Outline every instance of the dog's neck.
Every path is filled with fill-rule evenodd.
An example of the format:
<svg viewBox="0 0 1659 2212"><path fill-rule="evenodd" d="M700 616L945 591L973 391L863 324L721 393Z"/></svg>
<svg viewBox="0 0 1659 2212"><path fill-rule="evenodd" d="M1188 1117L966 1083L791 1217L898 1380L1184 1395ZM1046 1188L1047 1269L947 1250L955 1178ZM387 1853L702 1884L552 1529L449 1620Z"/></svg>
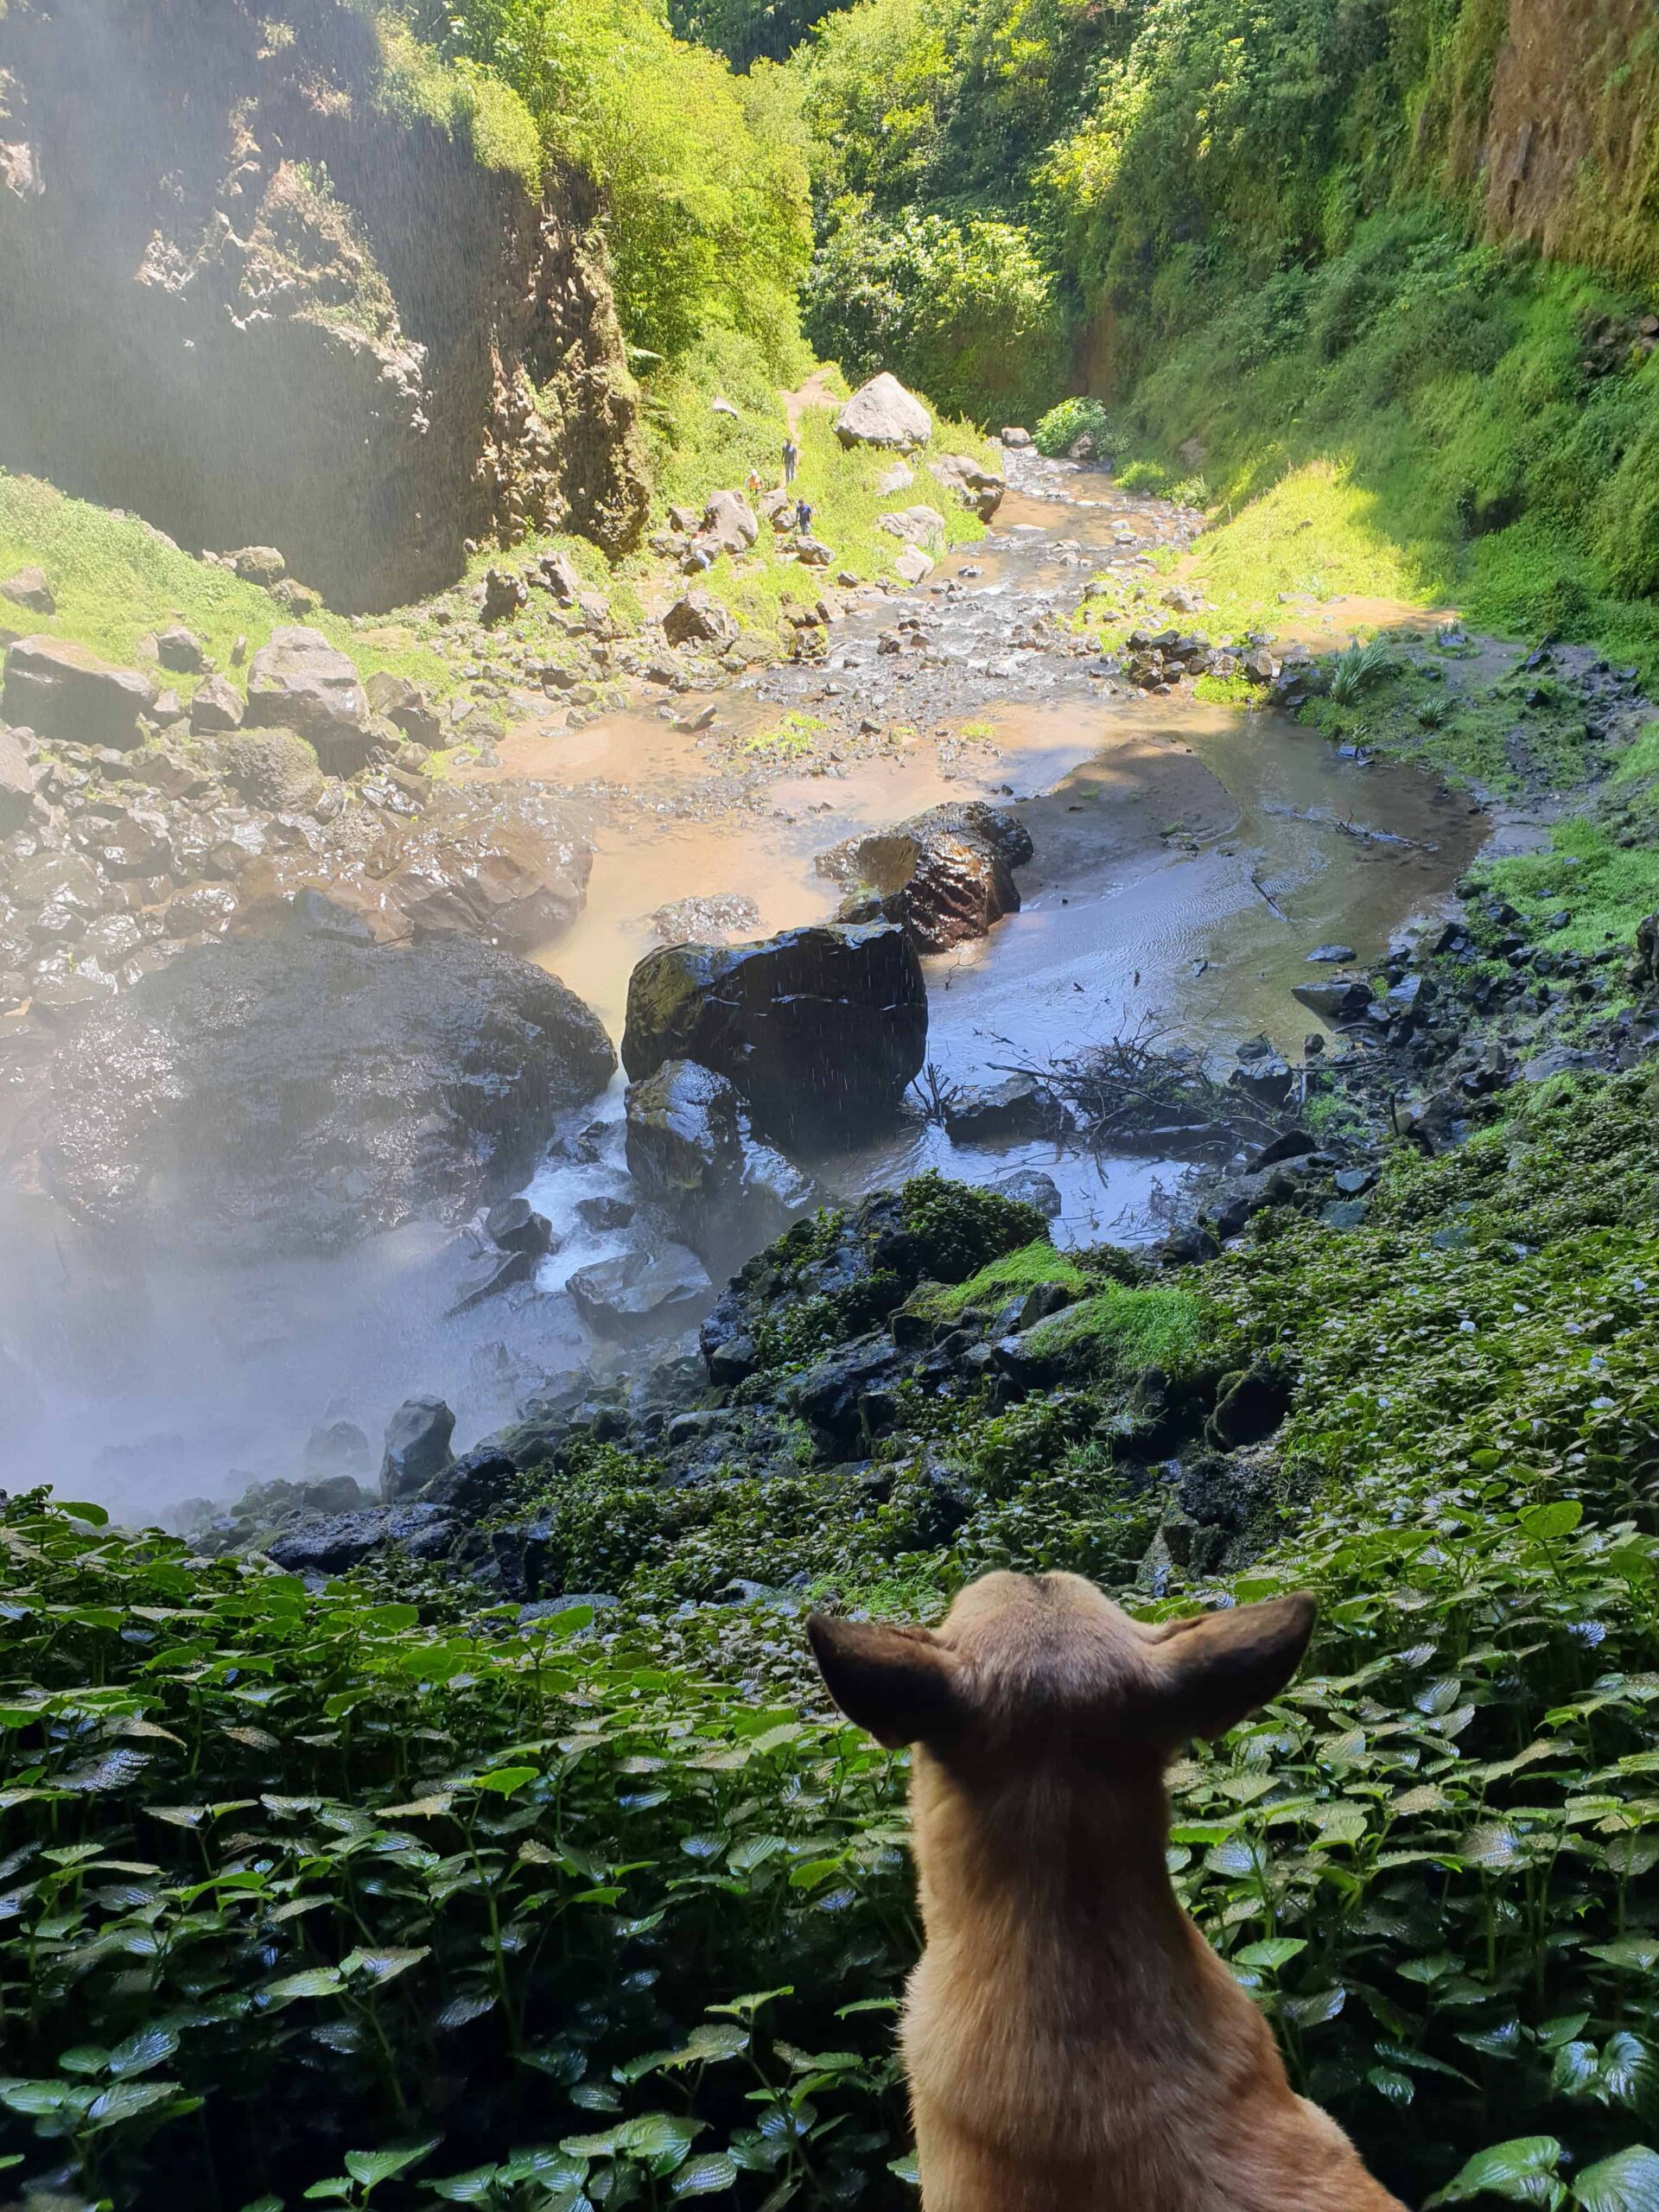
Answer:
<svg viewBox="0 0 1659 2212"><path fill-rule="evenodd" d="M1025 1985L1034 2005L1067 2018L1073 2034L1086 2021L1131 2039L1150 2015L1169 2027L1191 2018L1199 2008L1204 1974L1200 1944L1173 1891L1166 1859L1169 1815L1162 1775L1154 1764L1108 1781L1064 1762L1013 1771L989 1787L957 1780L925 1753L918 1754L912 1789L915 1841L928 1943L957 1978L989 1980L1007 2003Z"/></svg>

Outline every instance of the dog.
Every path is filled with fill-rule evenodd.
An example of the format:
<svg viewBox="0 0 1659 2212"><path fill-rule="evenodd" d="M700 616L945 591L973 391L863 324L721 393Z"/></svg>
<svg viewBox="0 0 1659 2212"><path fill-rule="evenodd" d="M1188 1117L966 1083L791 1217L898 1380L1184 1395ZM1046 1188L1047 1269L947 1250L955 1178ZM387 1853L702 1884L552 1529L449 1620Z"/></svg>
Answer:
<svg viewBox="0 0 1659 2212"><path fill-rule="evenodd" d="M938 1630L811 1616L806 1632L828 1690L845 1715L888 1748L914 1745L910 1802L926 1947L909 1983L901 2036L916 2132L924 2212L1406 2212L1370 2175L1338 2125L1293 2092L1268 2023L1177 1903L1166 1864L1169 1815L1163 1770L1178 1746L1192 1737L1217 1738L1286 1687L1306 1653L1316 1613L1311 1597L1294 1595L1154 1626L1138 1624L1081 1576L993 1573L962 1591Z"/></svg>

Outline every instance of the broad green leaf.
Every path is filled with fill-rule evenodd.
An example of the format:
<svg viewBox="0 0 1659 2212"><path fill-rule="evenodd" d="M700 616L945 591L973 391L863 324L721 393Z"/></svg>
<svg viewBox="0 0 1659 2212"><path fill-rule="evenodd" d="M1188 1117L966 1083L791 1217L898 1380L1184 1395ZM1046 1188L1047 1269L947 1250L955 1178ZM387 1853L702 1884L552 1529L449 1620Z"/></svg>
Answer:
<svg viewBox="0 0 1659 2212"><path fill-rule="evenodd" d="M108 2056L108 2069L113 2076L121 2077L140 2075L174 2056L179 2049L180 2037L175 2029L155 2026L137 2031L114 2048Z"/></svg>
<svg viewBox="0 0 1659 2212"><path fill-rule="evenodd" d="M410 1948L361 1948L352 1951L340 1963L340 1973L343 1975L363 1974L377 1985L384 1984L418 1964L431 1954L428 1946Z"/></svg>
<svg viewBox="0 0 1659 2212"><path fill-rule="evenodd" d="M1307 1948L1306 1939L1281 1937L1258 1941L1248 1945L1234 1955L1235 1963L1274 1972Z"/></svg>
<svg viewBox="0 0 1659 2212"><path fill-rule="evenodd" d="M175 2082L123 2082L113 2084L95 2099L86 2115L89 2129L99 2130L117 2126L183 2094L182 2086Z"/></svg>
<svg viewBox="0 0 1659 2212"><path fill-rule="evenodd" d="M728 2153L723 2152L691 2158L674 2174L671 2193L677 2198L713 2194L732 2188L737 2180L739 2169Z"/></svg>
<svg viewBox="0 0 1659 2212"><path fill-rule="evenodd" d="M1556 1541L1575 1530L1582 1522L1584 1507L1578 1500L1560 1500L1522 1508L1517 1516L1519 1525L1527 1535L1535 1541L1547 1542Z"/></svg>
<svg viewBox="0 0 1659 2212"><path fill-rule="evenodd" d="M502 1766L476 1777L476 1787L505 1796L512 1795L537 1779L539 1770L531 1766Z"/></svg>
<svg viewBox="0 0 1659 2212"><path fill-rule="evenodd" d="M1585 2212L1659 2212L1659 2154L1647 2147L1637 2145L1580 2171L1573 2184L1573 2197Z"/></svg>
<svg viewBox="0 0 1659 2212"><path fill-rule="evenodd" d="M300 1999L318 1998L335 1993L341 1987L342 1977L339 1968L332 1967L321 1967L301 1971L266 1985L258 1993L257 2001L267 2008L280 2007Z"/></svg>
<svg viewBox="0 0 1659 2212"><path fill-rule="evenodd" d="M437 2146L437 2137L421 2143L389 2147L373 2152L349 2152L342 2161L352 2178L365 2189L372 2188L426 2159Z"/></svg>
<svg viewBox="0 0 1659 2212"><path fill-rule="evenodd" d="M1484 2194L1494 2194L1522 2202L1547 2202L1550 2200L1539 2193L1539 2183L1551 2182L1557 2172L1562 2148L1557 2138L1539 2135L1505 2141L1470 2158L1448 2185L1427 2201L1429 2207L1465 2202Z"/></svg>

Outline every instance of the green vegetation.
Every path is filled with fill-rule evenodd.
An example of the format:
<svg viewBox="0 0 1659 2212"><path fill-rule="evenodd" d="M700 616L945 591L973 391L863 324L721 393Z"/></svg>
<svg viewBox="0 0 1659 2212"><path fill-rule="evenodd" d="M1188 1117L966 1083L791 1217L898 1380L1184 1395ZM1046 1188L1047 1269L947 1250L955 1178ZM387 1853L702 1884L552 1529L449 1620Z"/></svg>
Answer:
<svg viewBox="0 0 1659 2212"><path fill-rule="evenodd" d="M1088 1280L1076 1262L1044 1237L997 1258L959 1284L930 1287L912 1302L916 1309L942 1319L954 1318L976 1308L993 1310L1039 1285L1059 1284L1076 1295L1084 1291Z"/></svg>
<svg viewBox="0 0 1659 2212"><path fill-rule="evenodd" d="M1078 1358L1096 1370L1122 1379L1154 1367L1176 1382L1189 1377L1213 1338L1213 1321L1201 1299L1184 1290L1108 1284L1096 1294L1039 1324L1027 1335L1037 1355Z"/></svg>
<svg viewBox="0 0 1659 2212"><path fill-rule="evenodd" d="M54 616L28 615L30 629L73 640L122 665L132 664L144 639L179 621L198 636L220 671L232 671L235 642L245 638L250 655L267 641L273 626L297 620L263 588L243 582L229 570L196 560L136 517L67 497L40 480L0 472L0 576L32 565L44 569L58 605ZM351 655L365 676L382 669L409 677L441 697L453 689L454 678L443 660L421 645L412 629L393 620L365 626L349 622L320 609L303 617ZM194 689L194 677L168 678L182 696Z"/></svg>
<svg viewBox="0 0 1659 2212"><path fill-rule="evenodd" d="M1659 1263L1651 1083L1642 1075L1548 1088L1446 1159L1395 1158L1361 1228L1339 1235L1296 1216L1173 1287L1103 1288L1071 1326L1119 1348L1094 1379L996 1414L970 1395L939 1409L937 1446L957 1469L967 1516L944 1534L925 1517L938 1485L895 1460L875 1491L834 1468L664 1491L612 1446L567 1457L540 1495L611 1554L557 1560L562 1577L603 1566L623 1605L531 1618L458 1610L462 1586L408 1564L312 1592L255 1562L191 1562L176 1540L116 1535L86 1510L16 1498L4 1511L0 1699L10 1849L0 1945L10 2151L123 2208L154 2201L297 2203L306 2190L391 2206L642 2204L696 2194L755 2208L791 2182L801 2202L901 2203L905 2126L889 2011L913 1947L899 1806L905 1764L818 1717L798 1626L768 1607L676 1609L728 1574L804 1561L842 1593L928 1614L983 1566L1079 1566L1123 1588L1172 1507L1135 1445L1133 1368L1187 1354L1287 1359L1298 1381L1244 1567L1174 1576L1154 1612L1309 1586L1323 1606L1313 1656L1283 1700L1175 1771L1177 1882L1204 1928L1276 2021L1297 2082L1331 2106L1407 2199L1473 2197L1497 2158L1565 2173L1586 2207L1652 2172L1657 1798L1652 1788L1659 1564L1649 1483L1659 1457ZM931 1179L909 1187L901 1221L959 1291L1056 1276L1019 1208ZM809 1269L842 1230L832 1216L794 1231L775 1255ZM616 1572L644 1517L657 1527L632 1584Z"/></svg>

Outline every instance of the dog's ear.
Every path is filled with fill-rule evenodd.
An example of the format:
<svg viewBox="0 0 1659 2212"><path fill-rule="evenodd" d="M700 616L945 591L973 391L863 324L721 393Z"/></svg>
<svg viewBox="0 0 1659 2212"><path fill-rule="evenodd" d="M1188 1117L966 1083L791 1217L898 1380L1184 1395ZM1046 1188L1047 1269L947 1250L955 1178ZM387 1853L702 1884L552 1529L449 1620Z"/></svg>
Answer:
<svg viewBox="0 0 1659 2212"><path fill-rule="evenodd" d="M809 1642L830 1694L844 1714L888 1749L939 1736L949 1730L957 1717L957 1681L962 1662L925 1628L853 1621L814 1614L806 1622Z"/></svg>
<svg viewBox="0 0 1659 2212"><path fill-rule="evenodd" d="M1171 1622L1155 1632L1152 1656L1159 1687L1157 1707L1160 1730L1178 1740L1192 1736L1218 1737L1286 1687L1306 1654L1316 1617L1316 1603L1310 1594L1300 1593Z"/></svg>

